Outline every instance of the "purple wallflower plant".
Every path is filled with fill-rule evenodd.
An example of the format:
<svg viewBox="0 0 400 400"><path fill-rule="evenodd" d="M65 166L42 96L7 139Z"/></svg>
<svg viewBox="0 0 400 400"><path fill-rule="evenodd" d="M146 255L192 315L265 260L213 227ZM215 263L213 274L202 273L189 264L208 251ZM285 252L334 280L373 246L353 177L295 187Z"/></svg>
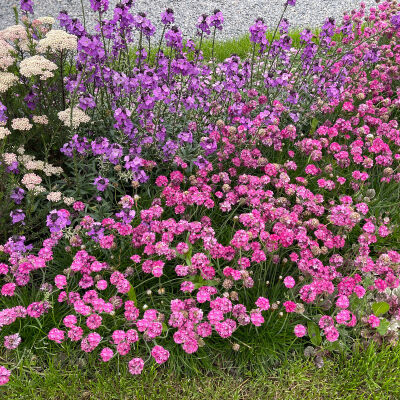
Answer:
<svg viewBox="0 0 400 400"><path fill-rule="evenodd" d="M14 189L13 190L10 195L10 197L14 202L16 204L21 204L22 201L24 197L25 192L23 188L18 187Z"/></svg>
<svg viewBox="0 0 400 400"><path fill-rule="evenodd" d="M47 216L47 222L46 224L49 228L51 233L59 232L67 226L71 224L71 222L69 218L70 214L68 210L62 209L58 210L52 210Z"/></svg>
<svg viewBox="0 0 400 400"><path fill-rule="evenodd" d="M23 222L25 218L25 215L22 209L18 209L10 212L10 216L12 219L12 223L15 224L19 222L23 223L21 224L24 225L26 224Z"/></svg>
<svg viewBox="0 0 400 400"><path fill-rule="evenodd" d="M166 43L167 46L173 48L177 48L175 49L181 50L183 46L182 43L182 32L175 26L174 26L169 30L167 31L165 35Z"/></svg>
<svg viewBox="0 0 400 400"><path fill-rule="evenodd" d="M206 14L204 14L200 16L198 20L198 24L196 26L198 30L198 34L201 35L202 33L206 33L208 36L211 32L210 28L211 18Z"/></svg>
<svg viewBox="0 0 400 400"><path fill-rule="evenodd" d="M33 9L34 5L33 0L20 0L20 9L23 11L28 12L32 14L34 13Z"/></svg>
<svg viewBox="0 0 400 400"><path fill-rule="evenodd" d="M7 107L0 102L0 123L6 123L8 118L7 119L6 110L7 112Z"/></svg>
<svg viewBox="0 0 400 400"><path fill-rule="evenodd" d="M250 41L256 44L260 44L260 53L262 53L266 49L268 42L266 38L266 35L267 27L264 23L264 20L261 18L257 18L254 25L253 25L249 28L250 34Z"/></svg>
<svg viewBox="0 0 400 400"><path fill-rule="evenodd" d="M109 179L99 176L94 181L94 185L98 188L96 189L102 192L106 189L109 183Z"/></svg>
<svg viewBox="0 0 400 400"><path fill-rule="evenodd" d="M296 0L287 0L287 5L292 6L294 7L296 4Z"/></svg>
<svg viewBox="0 0 400 400"><path fill-rule="evenodd" d="M173 24L175 20L174 16L174 12L171 8L167 8L161 15L161 21L164 25Z"/></svg>
<svg viewBox="0 0 400 400"><path fill-rule="evenodd" d="M90 0L90 4L93 11L103 13L107 11L109 6L109 1L107 0Z"/></svg>
<svg viewBox="0 0 400 400"><path fill-rule="evenodd" d="M391 24L397 29L399 29L400 27L400 14L395 14L397 15L392 16L390 20Z"/></svg>
<svg viewBox="0 0 400 400"><path fill-rule="evenodd" d="M215 9L213 13L214 14L210 16L210 26L214 27L219 30L222 30L222 26L224 21L224 18L222 13L219 9Z"/></svg>

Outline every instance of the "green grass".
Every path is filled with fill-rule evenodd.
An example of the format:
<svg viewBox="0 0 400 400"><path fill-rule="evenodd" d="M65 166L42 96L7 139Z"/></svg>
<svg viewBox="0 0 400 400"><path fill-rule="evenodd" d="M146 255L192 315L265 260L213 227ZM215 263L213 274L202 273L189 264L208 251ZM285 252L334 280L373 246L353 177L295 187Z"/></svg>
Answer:
<svg viewBox="0 0 400 400"><path fill-rule="evenodd" d="M9 400L38 399L108 400L139 399L147 400L170 399L195 400L199 399L238 400L276 399L329 400L333 399L366 400L372 399L381 400L396 400L400 398L400 371L398 367L400 359L400 345L393 349L385 348L378 350L372 346L362 352L355 351L351 359L339 357L326 361L322 368L317 368L311 360L305 360L303 356L298 356L291 361L285 361L278 367L265 373L251 376L244 374L239 375L223 372L211 374L191 374L183 377L170 374L168 368L146 369L141 376L134 377L125 370L125 363L121 363L119 373L116 368L99 363L96 369L77 365L66 367L53 361L46 370L33 372L33 360L29 366L27 361L15 371L8 385L0 388L0 398Z"/></svg>

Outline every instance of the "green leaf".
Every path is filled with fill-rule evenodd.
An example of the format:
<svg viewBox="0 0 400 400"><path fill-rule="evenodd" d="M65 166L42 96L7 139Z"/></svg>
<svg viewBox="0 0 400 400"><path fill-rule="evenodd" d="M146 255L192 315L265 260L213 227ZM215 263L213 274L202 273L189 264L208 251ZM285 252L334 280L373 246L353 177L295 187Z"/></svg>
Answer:
<svg viewBox="0 0 400 400"><path fill-rule="evenodd" d="M203 280L194 284L195 289L198 289L203 286L215 286L217 285L217 281L213 280Z"/></svg>
<svg viewBox="0 0 400 400"><path fill-rule="evenodd" d="M307 327L308 325L308 334L312 343L316 346L319 346L321 343L322 339L320 334L320 330L317 324L316 324L312 322L308 322Z"/></svg>
<svg viewBox="0 0 400 400"><path fill-rule="evenodd" d="M378 316L384 314L388 311L390 307L388 303L384 302L377 302L372 304L372 309L375 315Z"/></svg>
<svg viewBox="0 0 400 400"><path fill-rule="evenodd" d="M383 336L387 333L389 326L389 321L385 319L384 319L380 321L380 325L377 328L377 332L382 336Z"/></svg>
<svg viewBox="0 0 400 400"><path fill-rule="evenodd" d="M137 304L136 293L134 288L131 284L130 289L128 293L128 297L130 300L134 302L134 303L137 308L137 306L136 302Z"/></svg>
<svg viewBox="0 0 400 400"><path fill-rule="evenodd" d="M319 122L318 119L314 118L313 118L311 122L311 128L309 133L310 135L314 133L316 129Z"/></svg>
<svg viewBox="0 0 400 400"><path fill-rule="evenodd" d="M342 349L342 347L338 340L334 342L327 342L324 346L324 348L330 351L341 351Z"/></svg>

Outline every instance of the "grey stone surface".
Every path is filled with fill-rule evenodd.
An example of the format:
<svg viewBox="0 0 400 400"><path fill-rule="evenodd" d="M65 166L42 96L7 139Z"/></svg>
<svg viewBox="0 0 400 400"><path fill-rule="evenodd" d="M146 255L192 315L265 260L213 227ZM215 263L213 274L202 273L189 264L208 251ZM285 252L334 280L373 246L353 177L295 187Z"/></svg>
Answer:
<svg viewBox="0 0 400 400"><path fill-rule="evenodd" d="M160 28L160 14L168 7L172 8L175 13L176 23L187 37L193 36L196 30L195 25L199 16L204 13L211 14L216 7L222 11L225 19L223 32L217 32L220 39L232 38L247 33L249 27L257 17L262 17L271 29L275 28L282 12L285 0L149 0L136 0L133 12L144 11L156 27ZM353 8L359 9L361 0L297 0L297 7L289 7L285 15L289 21L291 27L316 27L321 26L327 17L334 17L337 21L341 20L344 12L350 12ZM82 17L82 11L81 0L34 0L35 6L35 16L49 16L56 17L61 10L66 10L71 16ZM20 0L0 0L0 30L13 24L13 13L11 7ZM91 11L89 0L82 0L85 9L86 19L92 31L96 23L97 16ZM377 6L375 0L364 0L367 8ZM119 0L110 0L110 10L116 4ZM108 17L112 14L108 12Z"/></svg>

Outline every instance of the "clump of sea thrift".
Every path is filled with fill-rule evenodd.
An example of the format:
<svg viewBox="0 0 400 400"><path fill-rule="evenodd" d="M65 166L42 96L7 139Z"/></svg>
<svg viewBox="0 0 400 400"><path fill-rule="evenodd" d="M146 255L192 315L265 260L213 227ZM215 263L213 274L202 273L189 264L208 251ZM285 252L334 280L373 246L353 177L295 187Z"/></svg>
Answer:
<svg viewBox="0 0 400 400"><path fill-rule="evenodd" d="M325 21L317 44L310 30L301 32L301 49L294 55L286 19L280 20L280 37L267 42L265 23L259 18L249 30L253 47L251 61L232 56L211 68L203 62L202 50L189 41L183 49L182 32L174 24L173 10L166 10L161 17L164 30L154 63L146 46L156 29L145 13L132 14L132 1L119 3L110 19L102 21L94 35L88 34L82 24L62 11L58 21L69 32L36 30L35 24L7 30L0 35L7 45L51 55L51 61L35 56L19 60L19 76L0 71L0 91L5 92L27 78L53 83L52 91L60 87L64 93L55 113L58 126L65 125L68 137L60 152L72 160L75 178L79 178L78 163L93 157L101 168L87 185L104 195L124 179L130 181L129 191L124 189L117 210L102 215L90 202L101 198L95 191L86 204L53 189L46 195L51 203L63 200L72 209L54 208L45 219L50 234L36 253L24 235L12 235L0 249L1 296L14 305L0 311L0 321L5 347L10 351L23 344L25 338L16 333L17 324L31 323L61 309L64 317L46 332L44 340L60 344L70 340L84 353L95 353L104 362L112 362L113 356L126 360L130 374L139 375L147 362L168 363L173 342L188 354L194 354L217 338L239 352L242 347L234 343L236 333L269 330L268 321L285 316L295 336L323 347L350 336L394 342L399 338L396 324L400 317L400 305L398 301L400 253L393 246L397 214L375 208L376 184L393 191L399 181L400 133L394 114L400 103L397 85L400 71L394 60L399 57L399 19L394 4L385 2L365 14L364 7L345 18L340 27L331 18ZM19 176L22 162L28 171L8 196L18 206L8 214L18 230L27 219L21 204L32 192L42 193L42 177L31 171L48 169L19 150L3 152L1 166L10 177ZM53 126L54 121L41 113L39 81L23 98L33 116L10 115L10 106L0 103L0 124L22 132L32 131L34 123ZM223 17L219 10L200 16L197 26L200 40L222 28ZM52 80L56 65L63 74L64 52L76 51L76 70L56 85ZM47 280L39 286L42 298L17 307L20 290L35 288L39 271ZM91 8L102 18L109 5L107 0L90 0ZM11 371L0 366L0 384L7 383ZM135 59L129 58L128 47L134 43L139 38ZM6 70L11 66L7 46L1 61ZM94 131L99 120L109 128L105 134ZM283 297L275 299L270 287L279 287ZM22 1L21 9L31 13L31 1ZM335 33L344 33L344 40L337 44L333 39ZM132 193L147 194L149 206ZM153 186L150 200L145 185L148 180ZM361 20L368 19L371 24L361 31ZM165 39L169 56L160 47ZM295 5L295 0L288 0L284 8ZM378 37L388 38L388 44L382 44ZM9 133L1 131L8 142Z"/></svg>

